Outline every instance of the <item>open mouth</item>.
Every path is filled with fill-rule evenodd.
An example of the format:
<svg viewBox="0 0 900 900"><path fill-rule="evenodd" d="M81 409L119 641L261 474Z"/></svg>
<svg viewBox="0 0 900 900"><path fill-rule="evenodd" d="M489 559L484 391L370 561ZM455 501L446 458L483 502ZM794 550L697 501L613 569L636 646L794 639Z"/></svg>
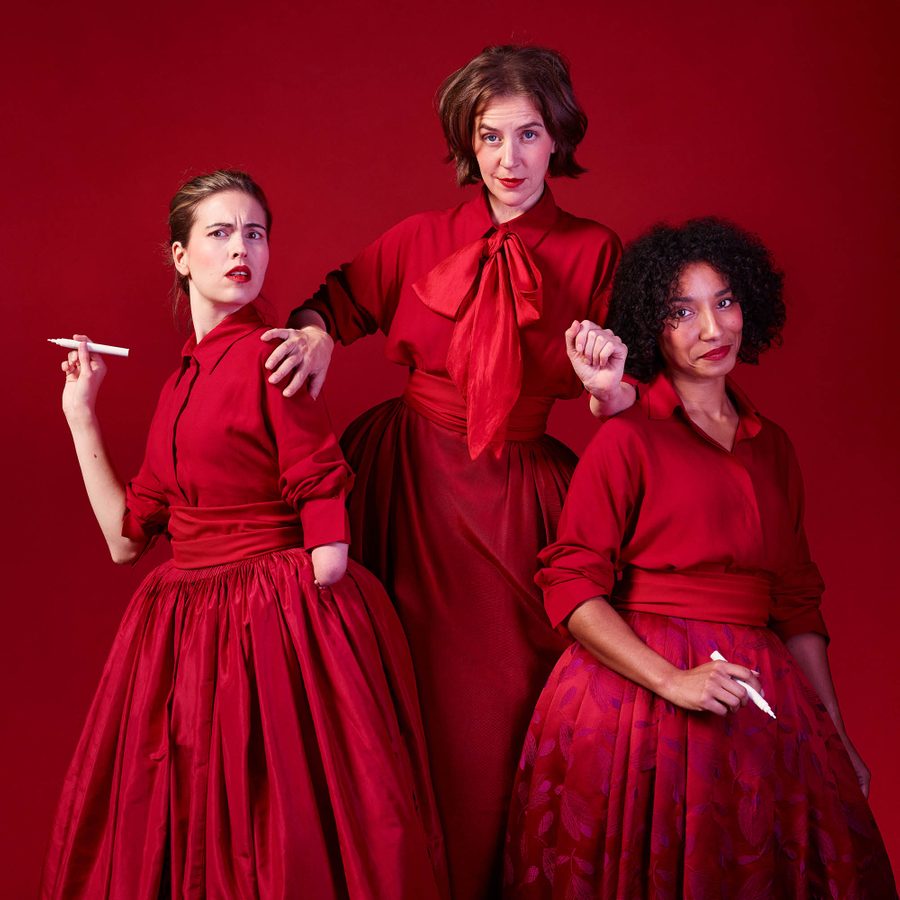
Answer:
<svg viewBox="0 0 900 900"><path fill-rule="evenodd" d="M251 270L246 266L237 266L225 274L227 278L237 283L248 283L251 279Z"/></svg>

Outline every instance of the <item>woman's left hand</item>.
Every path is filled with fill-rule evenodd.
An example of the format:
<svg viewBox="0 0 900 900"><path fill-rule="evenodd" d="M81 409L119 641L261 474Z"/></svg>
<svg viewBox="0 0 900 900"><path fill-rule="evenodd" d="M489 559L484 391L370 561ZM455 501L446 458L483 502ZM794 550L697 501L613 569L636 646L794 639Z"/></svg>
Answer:
<svg viewBox="0 0 900 900"><path fill-rule="evenodd" d="M853 744L845 732L839 732L843 743L849 756L858 780L861 789L864 796L868 799L871 775L870 771L864 762Z"/></svg>
<svg viewBox="0 0 900 900"><path fill-rule="evenodd" d="M312 549L311 554L316 585L320 587L327 587L340 580L345 575L348 559L348 543L336 542L318 546Z"/></svg>
<svg viewBox="0 0 900 900"><path fill-rule="evenodd" d="M565 333L567 353L574 370L588 392L594 396L600 398L610 395L617 390L622 381L627 353L627 347L612 331L603 328L588 320L574 321Z"/></svg>

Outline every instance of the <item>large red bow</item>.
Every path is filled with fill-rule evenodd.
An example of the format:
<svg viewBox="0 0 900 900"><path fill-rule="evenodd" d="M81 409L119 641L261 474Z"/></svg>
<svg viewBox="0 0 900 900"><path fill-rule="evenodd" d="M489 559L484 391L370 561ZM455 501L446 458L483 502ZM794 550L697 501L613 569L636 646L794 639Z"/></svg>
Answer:
<svg viewBox="0 0 900 900"><path fill-rule="evenodd" d="M470 456L473 460L490 444L502 436L511 411L520 396L523 374L519 329L540 320L542 308L542 283L540 274L525 245L515 233L503 227L490 236L464 246L440 263L413 286L424 304L439 314L456 321L447 357L447 370L467 405L467 439Z"/></svg>

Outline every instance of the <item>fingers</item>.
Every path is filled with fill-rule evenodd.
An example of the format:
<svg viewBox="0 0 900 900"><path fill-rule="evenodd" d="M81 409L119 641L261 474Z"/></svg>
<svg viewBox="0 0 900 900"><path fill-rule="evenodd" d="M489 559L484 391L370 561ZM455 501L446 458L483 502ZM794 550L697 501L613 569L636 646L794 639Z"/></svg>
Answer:
<svg viewBox="0 0 900 900"><path fill-rule="evenodd" d="M301 390L306 382L307 378L307 371L305 366L302 367L296 371L293 377L287 386L282 392L285 397L291 397Z"/></svg>
<svg viewBox="0 0 900 900"><path fill-rule="evenodd" d="M272 351L265 363L265 367L270 370L275 369L285 358L289 358L295 350L295 345L290 341L284 341Z"/></svg>
<svg viewBox="0 0 900 900"><path fill-rule="evenodd" d="M575 339L578 334L581 327L579 322L576 319L565 332L565 337L567 352L570 357L574 355L577 352L575 348Z"/></svg>
<svg viewBox="0 0 900 900"><path fill-rule="evenodd" d="M293 329L269 329L260 336L261 341L269 341L277 339L282 341L288 339L295 333Z"/></svg>
<svg viewBox="0 0 900 900"><path fill-rule="evenodd" d="M310 395L313 400L317 399L323 389L327 368L313 374L309 380L308 389Z"/></svg>
<svg viewBox="0 0 900 900"><path fill-rule="evenodd" d="M296 370L296 374L304 381L308 375L309 365L308 360L303 357L296 357L292 355L285 358L274 372L269 376L268 381L273 384L276 384L284 379Z"/></svg>
<svg viewBox="0 0 900 900"><path fill-rule="evenodd" d="M728 663L719 663L730 678L736 678L740 679L748 684L758 692L763 695L762 685L757 674L753 670L738 664Z"/></svg>

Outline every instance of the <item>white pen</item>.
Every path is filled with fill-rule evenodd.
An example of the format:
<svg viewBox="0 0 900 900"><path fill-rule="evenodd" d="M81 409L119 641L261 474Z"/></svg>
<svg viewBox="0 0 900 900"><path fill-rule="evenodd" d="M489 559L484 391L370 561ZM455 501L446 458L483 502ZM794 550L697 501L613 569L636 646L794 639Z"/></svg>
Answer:
<svg viewBox="0 0 900 900"><path fill-rule="evenodd" d="M118 346L87 342L87 348L88 352L115 356L126 357L129 355L130 349ZM46 339L51 343L67 349L77 349L80 342L70 339Z"/></svg>
<svg viewBox="0 0 900 900"><path fill-rule="evenodd" d="M746 690L751 701L760 709L774 719L777 717L765 699L748 683L738 678L733 679ZM711 655L711 660L728 662L718 651L714 651Z"/></svg>

